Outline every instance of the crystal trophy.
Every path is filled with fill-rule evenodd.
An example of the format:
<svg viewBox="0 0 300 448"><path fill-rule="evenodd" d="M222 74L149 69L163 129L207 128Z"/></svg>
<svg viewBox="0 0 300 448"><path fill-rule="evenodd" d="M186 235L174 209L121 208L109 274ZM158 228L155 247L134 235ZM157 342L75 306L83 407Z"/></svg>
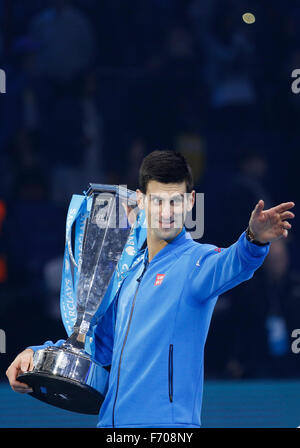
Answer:
<svg viewBox="0 0 300 448"><path fill-rule="evenodd" d="M85 345L92 320L104 297L124 248L131 230L128 220L128 212L136 208L136 197L134 192L121 186L91 184L85 195L92 199L91 208L88 216L85 221L85 226L80 269L76 291L77 316L72 333L61 347L51 346L37 350L34 354L33 362L34 366L32 371L25 372L18 376L18 380L27 384L34 390L30 395L40 400L60 408L76 412L88 414L98 414L107 390L109 370L92 359L85 349ZM69 244L71 259L76 264L72 251L71 245Z"/></svg>

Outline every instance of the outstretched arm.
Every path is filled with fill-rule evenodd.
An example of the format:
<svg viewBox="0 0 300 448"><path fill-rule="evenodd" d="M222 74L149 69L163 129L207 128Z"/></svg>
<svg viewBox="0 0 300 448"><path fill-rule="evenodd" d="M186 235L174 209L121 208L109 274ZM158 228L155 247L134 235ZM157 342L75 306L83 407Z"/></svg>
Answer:
<svg viewBox="0 0 300 448"><path fill-rule="evenodd" d="M199 248L199 258L190 273L190 279L189 283L191 290L191 294L200 302L217 296L223 293L244 281L250 279L253 275L256 269L260 267L269 249L269 243L283 237L286 238L291 225L287 220L294 218L294 214L288 210L296 204L292 202L283 203L268 210L263 211L264 203L261 199L253 211L250 218L249 227L251 240L249 241L244 232L236 243L225 249L220 249L210 245L206 247Z"/></svg>

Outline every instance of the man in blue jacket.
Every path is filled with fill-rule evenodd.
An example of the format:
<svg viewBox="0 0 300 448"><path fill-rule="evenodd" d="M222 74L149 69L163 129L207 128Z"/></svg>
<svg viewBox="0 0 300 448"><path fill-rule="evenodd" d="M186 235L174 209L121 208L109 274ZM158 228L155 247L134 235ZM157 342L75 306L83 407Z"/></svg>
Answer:
<svg viewBox="0 0 300 448"><path fill-rule="evenodd" d="M186 214L193 207L195 199L190 168L181 154L170 151L154 151L145 158L140 169L140 188L137 193L139 207L145 209L147 221L147 245L140 262L133 267L123 282L114 300L96 327L93 340L93 354L95 359L104 366L111 366L108 390L100 411L98 427L200 427L201 421L204 347L214 306L219 295L240 283L251 278L266 256L271 242L282 237L286 238L291 225L287 220L295 216L288 210L295 205L290 201L264 211L264 201L260 200L251 215L248 227L241 235L237 242L224 250L209 244L200 244L194 241L183 225ZM15 391L29 392L28 386L16 380L18 373L32 368L32 349L27 349L17 356L7 371L11 386Z"/></svg>

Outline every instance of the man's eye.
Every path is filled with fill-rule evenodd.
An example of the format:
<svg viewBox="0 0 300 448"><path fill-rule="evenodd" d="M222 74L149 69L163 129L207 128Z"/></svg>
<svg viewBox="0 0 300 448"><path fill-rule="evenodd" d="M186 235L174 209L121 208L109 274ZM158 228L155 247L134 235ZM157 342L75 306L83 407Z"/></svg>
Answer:
<svg viewBox="0 0 300 448"><path fill-rule="evenodd" d="M160 205L161 201L159 198L153 198L152 200L154 205Z"/></svg>
<svg viewBox="0 0 300 448"><path fill-rule="evenodd" d="M182 198L180 197L176 198L171 202L175 204L173 205L177 205L182 204Z"/></svg>
<svg viewBox="0 0 300 448"><path fill-rule="evenodd" d="M182 198L180 197L178 198L177 198L170 200L170 206L174 206L182 204ZM153 205L161 205L163 202L163 200L159 198L152 198L151 200Z"/></svg>

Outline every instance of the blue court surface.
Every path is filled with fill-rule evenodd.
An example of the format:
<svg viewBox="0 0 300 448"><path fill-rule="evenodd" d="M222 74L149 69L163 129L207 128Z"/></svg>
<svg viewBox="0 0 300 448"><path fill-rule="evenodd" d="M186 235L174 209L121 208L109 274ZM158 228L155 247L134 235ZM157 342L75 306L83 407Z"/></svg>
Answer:
<svg viewBox="0 0 300 448"><path fill-rule="evenodd" d="M202 415L202 428L295 428L300 425L300 381L205 381ZM0 428L96 428L97 416L78 414L52 407L30 397L13 392L7 383L0 383Z"/></svg>

